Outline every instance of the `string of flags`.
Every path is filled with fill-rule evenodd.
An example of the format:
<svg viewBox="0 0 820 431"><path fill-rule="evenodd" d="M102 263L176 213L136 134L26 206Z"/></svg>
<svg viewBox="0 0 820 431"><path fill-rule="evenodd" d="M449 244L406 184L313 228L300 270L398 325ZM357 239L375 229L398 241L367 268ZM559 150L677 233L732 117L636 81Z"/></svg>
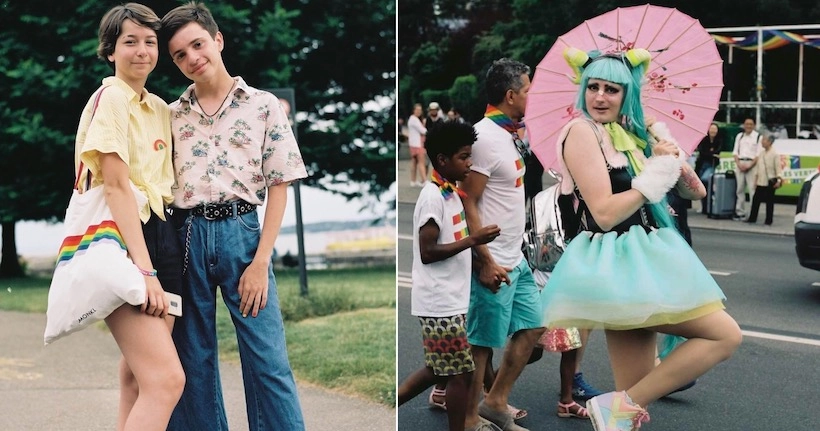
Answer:
<svg viewBox="0 0 820 431"><path fill-rule="evenodd" d="M786 31L774 30L762 30L762 50L769 50L779 48L792 43L801 44L820 49L820 38L816 38L810 39L798 34ZM717 43L728 45L744 50L755 51L758 49L758 33L754 32L741 40L736 40L732 37L712 34L712 36Z"/></svg>

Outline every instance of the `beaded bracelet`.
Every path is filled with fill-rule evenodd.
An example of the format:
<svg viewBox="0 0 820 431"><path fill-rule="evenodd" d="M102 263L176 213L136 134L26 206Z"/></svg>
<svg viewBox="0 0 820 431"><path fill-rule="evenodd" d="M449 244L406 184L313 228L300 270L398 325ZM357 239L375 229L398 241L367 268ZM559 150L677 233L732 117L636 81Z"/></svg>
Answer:
<svg viewBox="0 0 820 431"><path fill-rule="evenodd" d="M146 270L141 268L137 267L138 270L142 275L152 277L156 277L157 275L157 270L155 269Z"/></svg>

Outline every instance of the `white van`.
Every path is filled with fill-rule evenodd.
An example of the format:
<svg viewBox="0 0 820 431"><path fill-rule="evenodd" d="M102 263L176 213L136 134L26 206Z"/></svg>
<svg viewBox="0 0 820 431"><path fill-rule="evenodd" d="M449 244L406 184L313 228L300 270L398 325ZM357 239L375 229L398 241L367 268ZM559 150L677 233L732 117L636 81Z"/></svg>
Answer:
<svg viewBox="0 0 820 431"><path fill-rule="evenodd" d="M820 170L805 180L803 184L798 198L795 219L795 235L796 251L800 265L811 269L820 270Z"/></svg>

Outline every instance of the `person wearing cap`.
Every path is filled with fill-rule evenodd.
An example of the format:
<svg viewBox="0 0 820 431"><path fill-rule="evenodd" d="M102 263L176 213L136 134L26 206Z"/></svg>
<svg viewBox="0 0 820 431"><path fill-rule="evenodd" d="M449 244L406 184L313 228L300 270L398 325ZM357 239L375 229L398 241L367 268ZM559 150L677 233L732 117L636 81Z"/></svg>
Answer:
<svg viewBox="0 0 820 431"><path fill-rule="evenodd" d="M428 132L435 129L446 122L447 118L446 114L441 111L440 105L436 102L431 102L428 106L428 114L425 121L425 127L427 128Z"/></svg>

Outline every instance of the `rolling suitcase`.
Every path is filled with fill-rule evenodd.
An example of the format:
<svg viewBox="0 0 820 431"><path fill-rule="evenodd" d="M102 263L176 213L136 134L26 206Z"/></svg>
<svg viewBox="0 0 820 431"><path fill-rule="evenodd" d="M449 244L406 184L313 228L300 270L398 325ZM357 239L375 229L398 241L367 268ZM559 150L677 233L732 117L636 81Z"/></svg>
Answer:
<svg viewBox="0 0 820 431"><path fill-rule="evenodd" d="M719 219L732 218L735 213L736 193L737 181L733 172L730 171L725 173L715 173L712 177L708 184L706 201L707 205L707 217Z"/></svg>

